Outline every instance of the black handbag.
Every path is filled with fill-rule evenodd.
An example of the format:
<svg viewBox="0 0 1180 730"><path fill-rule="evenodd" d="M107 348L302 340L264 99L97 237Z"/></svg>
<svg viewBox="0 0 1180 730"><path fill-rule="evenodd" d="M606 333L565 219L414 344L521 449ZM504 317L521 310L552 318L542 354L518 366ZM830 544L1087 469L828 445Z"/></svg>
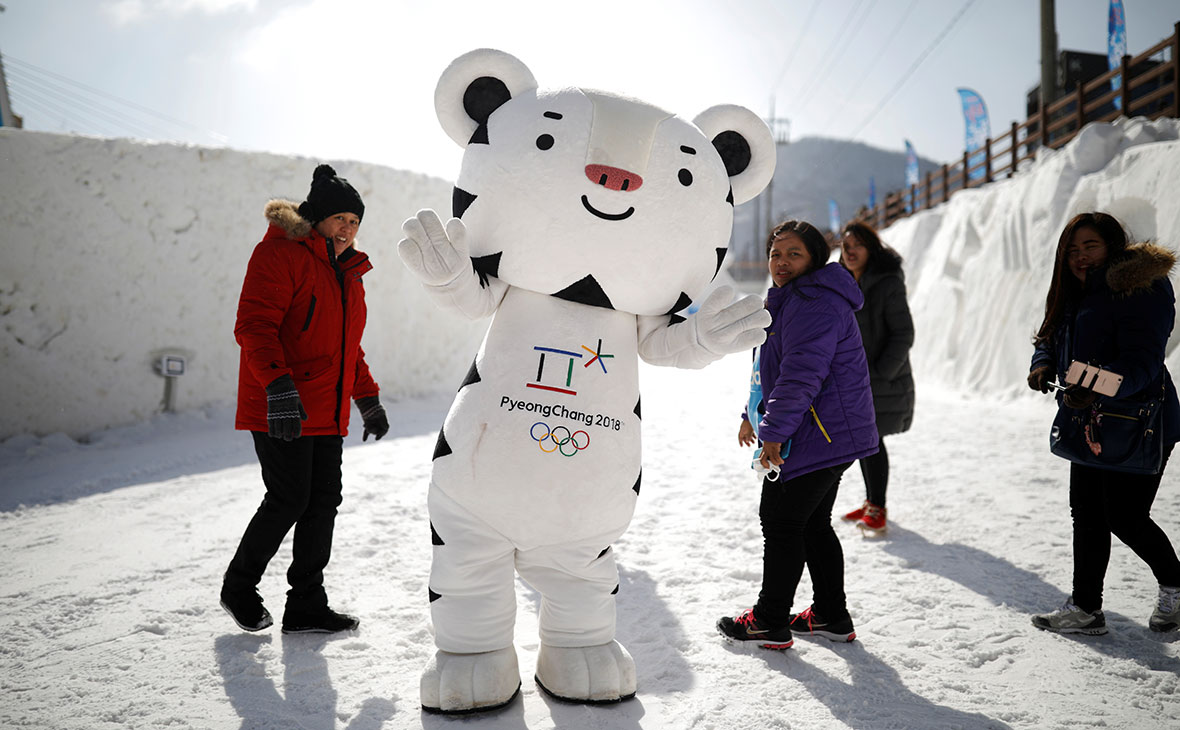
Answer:
<svg viewBox="0 0 1180 730"><path fill-rule="evenodd" d="M1163 450L1162 418L1165 391L1162 384L1158 396L1146 401L1112 398L1101 399L1089 408L1075 410L1062 406L1055 417L1050 434L1051 453L1075 463L1097 468L1129 473L1156 474L1161 471Z"/></svg>

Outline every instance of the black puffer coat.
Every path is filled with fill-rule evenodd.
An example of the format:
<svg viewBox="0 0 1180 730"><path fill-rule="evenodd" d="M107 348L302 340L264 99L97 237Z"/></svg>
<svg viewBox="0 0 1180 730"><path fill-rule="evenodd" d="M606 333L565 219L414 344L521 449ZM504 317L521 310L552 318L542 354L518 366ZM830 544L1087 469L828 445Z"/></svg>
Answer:
<svg viewBox="0 0 1180 730"><path fill-rule="evenodd" d="M900 255L890 249L882 249L871 261L858 282L865 298L865 305L855 313L868 363L878 431L881 436L907 431L912 423L915 400L915 389L909 357L909 351L914 341L914 326L908 306Z"/></svg>
<svg viewBox="0 0 1180 730"><path fill-rule="evenodd" d="M1180 407L1174 382L1164 362L1175 318L1175 295L1169 277L1177 259L1171 251L1154 244L1145 243L1127 247L1124 253L1108 263L1104 276L1088 276L1081 298L1067 310L1051 341L1035 346L1031 370L1047 365L1063 380L1071 362L1077 360L1096 364L1124 377L1117 396L1143 401L1153 397L1162 382L1165 389L1163 419L1163 445L1180 442ZM1058 392L1059 408L1065 408Z"/></svg>

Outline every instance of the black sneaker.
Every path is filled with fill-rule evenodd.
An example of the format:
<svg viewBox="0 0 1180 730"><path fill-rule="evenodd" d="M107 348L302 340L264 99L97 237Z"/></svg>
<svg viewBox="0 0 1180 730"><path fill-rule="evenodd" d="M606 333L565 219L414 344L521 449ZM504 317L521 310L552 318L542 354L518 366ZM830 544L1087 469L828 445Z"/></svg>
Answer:
<svg viewBox="0 0 1180 730"><path fill-rule="evenodd" d="M736 617L723 617L717 621L716 628L728 641L751 642L760 647L775 650L784 650L789 648L794 644L790 628L786 626L772 629L759 624L755 619L752 609L748 609Z"/></svg>
<svg viewBox="0 0 1180 730"><path fill-rule="evenodd" d="M851 642L857 638L850 616L838 621L824 621L813 612L813 608L809 607L800 613L791 615L789 627L794 634L818 636L837 642Z"/></svg>
<svg viewBox="0 0 1180 730"><path fill-rule="evenodd" d="M247 592L229 592L223 589L220 595L220 605L241 629L252 632L264 629L272 625L273 620L256 590L251 590Z"/></svg>
<svg viewBox="0 0 1180 730"><path fill-rule="evenodd" d="M283 634L318 633L333 633L356 630L360 622L358 618L345 614L340 614L325 606L319 610L309 612L285 610L281 629Z"/></svg>

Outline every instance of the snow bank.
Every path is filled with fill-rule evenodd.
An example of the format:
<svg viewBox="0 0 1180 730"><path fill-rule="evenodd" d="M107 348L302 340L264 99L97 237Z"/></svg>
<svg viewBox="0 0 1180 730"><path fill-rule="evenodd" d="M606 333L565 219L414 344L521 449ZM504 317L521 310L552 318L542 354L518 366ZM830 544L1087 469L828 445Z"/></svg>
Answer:
<svg viewBox="0 0 1180 730"><path fill-rule="evenodd" d="M232 331L241 282L249 256L266 229L262 208L271 196L303 200L317 160L260 153L49 134L0 128L0 358L5 376L0 395L0 440L18 433L64 432L75 437L109 426L143 421L163 408L164 382L151 368L160 352L187 355L187 373L176 382L176 409L197 409L234 400L239 353ZM451 184L440 179L359 162L329 161L360 191L367 207L357 246L371 255L375 269L366 279L369 320L363 343L372 369L388 399L458 384L485 326L439 312L404 268L395 252L402 220L424 206L449 211Z"/></svg>
<svg viewBox="0 0 1180 730"><path fill-rule="evenodd" d="M1033 334L1041 322L1058 238L1065 223L1077 213L1099 209L1122 220L1134 241L1153 240L1175 250L1180 241L1180 119L1133 119L1086 126L1078 137L1061 150L1043 152L1039 159L1010 179L955 194L949 202L901 221L882 232L882 238L904 255L908 290L917 336L912 357L918 384L930 379L959 390L1006 396L1024 394ZM1180 369L1180 353L1175 332L1169 346L1168 366L1174 374Z"/></svg>
<svg viewBox="0 0 1180 730"><path fill-rule="evenodd" d="M175 404L179 411L228 404L235 396L238 350L231 333L241 281L250 252L265 230L262 207L271 196L302 200L317 159L0 129L0 361L5 377L0 396L0 440L19 433L85 435L104 427L141 422L163 409L164 382L151 368L161 352L188 357L188 372L177 383ZM883 238L904 255L918 338L912 355L919 383L928 379L975 392L1010 395L1022 392L1034 329L1039 324L1059 230L1076 211L1102 209L1122 218L1135 239L1153 239L1175 248L1180 242L1180 120L1125 120L1089 126L1063 150L1049 151L1011 179L957 194L946 204L904 220L883 232ZM372 256L376 269L365 279L371 313L363 347L387 399L431 392L460 382L487 322L465 322L436 309L401 265L395 250L402 220L423 206L449 211L450 182L366 163L330 161L358 188L367 205L358 245ZM860 170L876 159L855 145L845 153ZM740 245L755 209L741 208L734 243ZM783 169L775 198L790 194L791 169ZM806 166L808 145L798 144L802 157L781 160L787 168ZM1172 346L1168 366L1180 372L1180 350Z"/></svg>

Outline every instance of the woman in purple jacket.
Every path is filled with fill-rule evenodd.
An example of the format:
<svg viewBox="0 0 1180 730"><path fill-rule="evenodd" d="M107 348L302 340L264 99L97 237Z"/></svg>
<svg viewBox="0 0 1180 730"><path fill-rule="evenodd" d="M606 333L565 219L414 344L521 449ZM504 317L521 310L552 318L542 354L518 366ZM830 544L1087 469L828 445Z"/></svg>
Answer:
<svg viewBox="0 0 1180 730"><path fill-rule="evenodd" d="M844 594L842 549L830 520L841 474L856 460L877 452L878 440L867 363L854 313L863 305L863 296L851 274L837 263L826 264L831 250L820 231L804 221L788 221L775 228L767 243L768 266L774 286L769 290L766 305L773 318L760 354L760 378L765 396L765 413L758 427L762 466L773 471L764 478L759 513L764 538L763 585L756 605L735 617L722 617L716 627L726 639L753 643L767 649L788 649L793 643L792 632L820 636L836 641L851 641L856 637ZM804 565L808 568L814 589L812 606L796 614L790 613Z"/></svg>

